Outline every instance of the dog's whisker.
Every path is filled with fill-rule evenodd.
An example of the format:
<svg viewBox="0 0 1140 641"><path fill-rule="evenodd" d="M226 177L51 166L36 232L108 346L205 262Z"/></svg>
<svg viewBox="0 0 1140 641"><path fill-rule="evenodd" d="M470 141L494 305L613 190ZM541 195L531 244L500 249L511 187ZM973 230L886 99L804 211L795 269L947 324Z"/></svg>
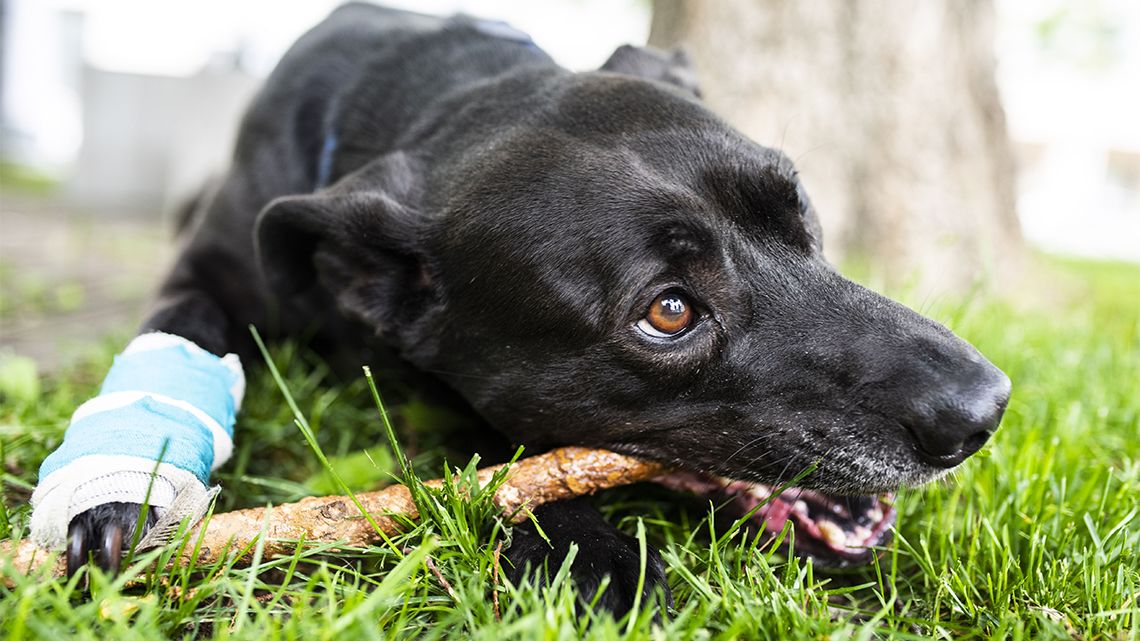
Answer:
<svg viewBox="0 0 1140 641"><path fill-rule="evenodd" d="M728 457L725 459L724 464L726 465L732 461L733 459L747 448L764 439L766 435L762 434L752 439L741 446Z"/></svg>

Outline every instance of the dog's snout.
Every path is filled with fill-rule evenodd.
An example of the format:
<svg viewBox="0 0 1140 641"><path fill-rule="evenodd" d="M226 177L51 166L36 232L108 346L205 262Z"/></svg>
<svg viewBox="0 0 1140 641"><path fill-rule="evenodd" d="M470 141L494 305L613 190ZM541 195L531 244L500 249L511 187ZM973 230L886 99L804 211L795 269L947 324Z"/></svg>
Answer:
<svg viewBox="0 0 1140 641"><path fill-rule="evenodd" d="M914 439L919 456L930 465L948 468L959 464L982 447L997 428L1003 415L1009 399L1011 388L1010 380L1003 372L986 361L966 363L943 373L931 387L912 398L902 420Z"/></svg>

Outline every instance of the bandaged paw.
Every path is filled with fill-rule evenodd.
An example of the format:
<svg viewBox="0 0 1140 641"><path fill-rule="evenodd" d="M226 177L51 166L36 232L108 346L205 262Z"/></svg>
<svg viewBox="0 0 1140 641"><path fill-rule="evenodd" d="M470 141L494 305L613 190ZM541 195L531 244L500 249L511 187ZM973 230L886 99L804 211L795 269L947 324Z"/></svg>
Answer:
<svg viewBox="0 0 1140 641"><path fill-rule="evenodd" d="M184 520L197 521L205 512L217 488L208 487L210 473L231 456L234 420L244 392L244 378L239 358L231 353L221 359L183 338L165 333L148 333L134 339L114 363L97 397L83 404L74 414L61 446L45 459L40 469L40 481L32 497L31 538L41 546L57 548L64 544L69 523L75 516L95 506L111 502L145 503L158 511L159 520L145 542L158 543Z"/></svg>

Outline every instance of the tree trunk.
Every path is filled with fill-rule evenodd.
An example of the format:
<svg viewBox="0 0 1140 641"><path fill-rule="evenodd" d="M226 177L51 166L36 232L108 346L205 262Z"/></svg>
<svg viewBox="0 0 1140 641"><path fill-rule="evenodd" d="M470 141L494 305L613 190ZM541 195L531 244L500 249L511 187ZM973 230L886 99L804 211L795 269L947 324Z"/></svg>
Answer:
<svg viewBox="0 0 1140 641"><path fill-rule="evenodd" d="M961 289L1015 261L1020 251L1020 235L1014 208L1014 164L994 75L994 12L991 0L715 0L654 0L650 45L665 48L681 45L692 55L703 95L710 107L760 144L781 148L794 160L821 217L828 256L837 261L868 261L874 272L895 281L917 275L925 287Z"/></svg>

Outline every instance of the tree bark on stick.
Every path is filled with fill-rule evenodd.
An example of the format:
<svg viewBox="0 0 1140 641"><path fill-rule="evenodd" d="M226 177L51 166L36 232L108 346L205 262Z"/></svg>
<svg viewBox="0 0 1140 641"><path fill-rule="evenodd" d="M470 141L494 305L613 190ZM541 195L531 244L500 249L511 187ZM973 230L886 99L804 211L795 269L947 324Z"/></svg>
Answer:
<svg viewBox="0 0 1140 641"><path fill-rule="evenodd" d="M183 562L194 561L201 565L210 564L238 551L251 549L264 528L263 559L293 554L300 539L313 544L338 544L347 547L365 547L381 541L382 537L348 496L306 497L298 502L266 508L254 508L216 514L206 523L191 530L185 555L189 555L200 538L199 552L195 560L184 556ZM529 509L551 502L592 494L600 490L652 479L666 470L662 465L608 451L575 447L567 447L517 461L511 468L505 481L495 493L494 503L515 522L525 519ZM402 485L395 485L376 492L357 493L356 497L384 534L389 536L401 532L400 516L416 521L419 515L408 488ZM54 574L61 575L66 571L63 559L58 553L38 548L28 540L18 541L0 541L0 559L6 559L19 571L26 574L46 564L52 564ZM479 469L479 485L487 484L503 465ZM439 488L443 481L435 480L425 484ZM251 560L248 553L237 561L247 563Z"/></svg>

